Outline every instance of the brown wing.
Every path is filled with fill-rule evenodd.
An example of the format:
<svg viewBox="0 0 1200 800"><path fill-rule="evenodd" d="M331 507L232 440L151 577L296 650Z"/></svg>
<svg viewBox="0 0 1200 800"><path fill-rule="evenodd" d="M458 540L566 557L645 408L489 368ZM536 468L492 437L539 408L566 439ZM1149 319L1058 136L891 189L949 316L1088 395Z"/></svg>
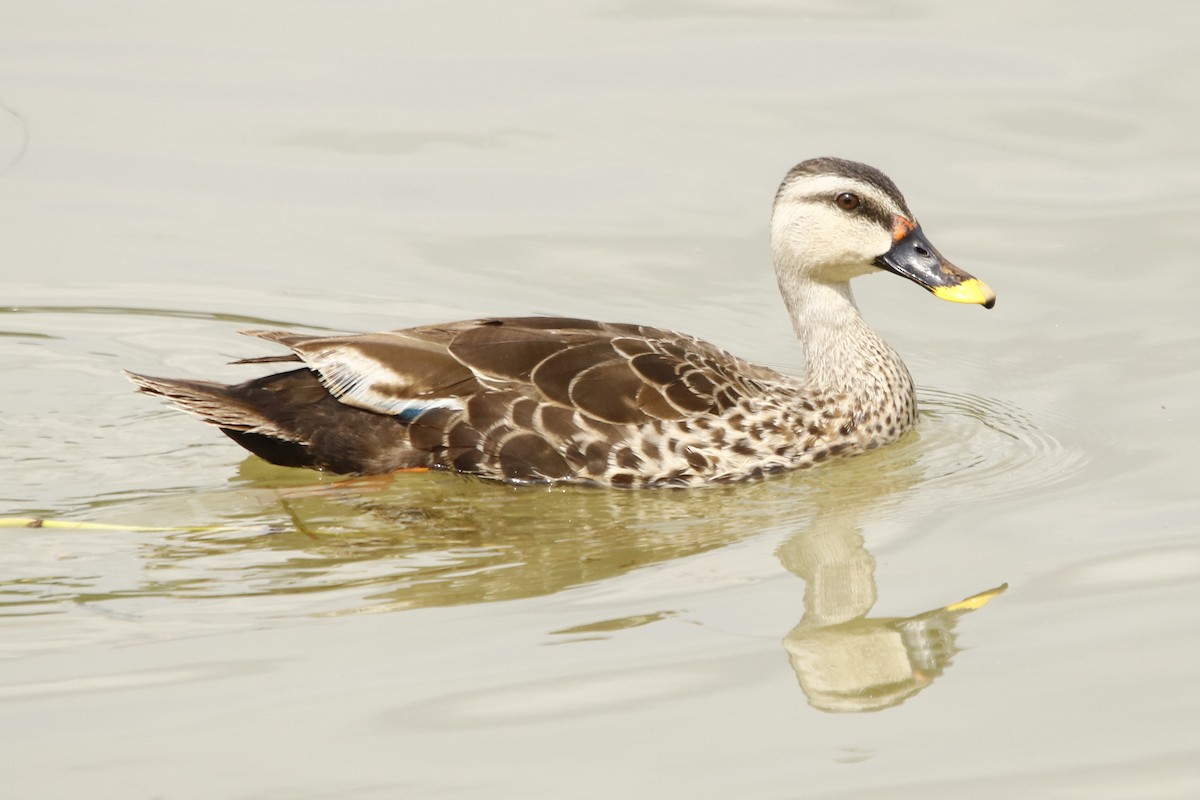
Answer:
<svg viewBox="0 0 1200 800"><path fill-rule="evenodd" d="M533 391L539 401L577 410L601 422L639 425L655 420L674 420L708 413L719 414L732 406L760 380L783 379L771 371L751 365L701 340L668 331L648 327L559 318L517 318L480 321L454 335L448 351L472 370L481 382Z"/></svg>
<svg viewBox="0 0 1200 800"><path fill-rule="evenodd" d="M455 332L456 324L379 333L328 337L304 335L283 331L251 330L243 333L282 344L290 348L301 361L318 375L322 383L333 396L349 405L389 415L401 414L419 402L460 399L472 395L480 389L472 371L448 353L447 346Z"/></svg>
<svg viewBox="0 0 1200 800"><path fill-rule="evenodd" d="M246 333L286 345L313 371L332 394L346 404L394 416L418 408L463 408L469 397L494 393L510 405L514 396L528 397L542 404L578 410L595 420L620 425L639 425L654 420L675 420L697 415L718 414L731 407L759 381L779 378L768 370L747 363L695 338L654 328L555 317L532 317L477 320L364 335L321 337L274 331L250 331ZM489 414L476 402L475 413Z"/></svg>

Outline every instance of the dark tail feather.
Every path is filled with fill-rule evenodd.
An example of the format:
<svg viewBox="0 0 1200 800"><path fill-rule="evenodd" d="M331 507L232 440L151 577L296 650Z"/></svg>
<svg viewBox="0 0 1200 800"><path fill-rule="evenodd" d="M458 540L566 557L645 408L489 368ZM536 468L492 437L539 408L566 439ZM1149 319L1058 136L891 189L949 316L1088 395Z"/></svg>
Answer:
<svg viewBox="0 0 1200 800"><path fill-rule="evenodd" d="M257 409L242 400L238 395L239 386L232 386L206 381L159 378L125 371L125 375L144 393L165 398L184 410L215 426L233 431L266 433L270 435L283 435L274 423Z"/></svg>
<svg viewBox="0 0 1200 800"><path fill-rule="evenodd" d="M126 372L126 376L135 383L141 392L167 399L183 410L218 428L237 443L252 453L274 464L293 467L317 467L305 444L288 431L284 430L265 414L263 410L255 407L239 390L246 385L232 386L206 381L159 378Z"/></svg>
<svg viewBox="0 0 1200 800"><path fill-rule="evenodd" d="M215 426L247 450L272 463L283 466L315 468L340 473L382 473L403 467L424 466L429 454L416 454L408 445L407 428L399 419L347 406L329 394L310 370L304 368L231 385L205 381L159 378L125 372L141 392L165 398L187 412Z"/></svg>

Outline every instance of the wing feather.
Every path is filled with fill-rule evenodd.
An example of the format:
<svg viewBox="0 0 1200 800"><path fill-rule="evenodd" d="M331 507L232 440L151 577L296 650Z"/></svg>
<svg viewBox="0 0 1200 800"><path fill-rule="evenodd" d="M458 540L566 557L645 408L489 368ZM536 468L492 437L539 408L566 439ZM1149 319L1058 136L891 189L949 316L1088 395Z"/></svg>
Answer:
<svg viewBox="0 0 1200 800"><path fill-rule="evenodd" d="M478 320L360 335L318 336L275 330L250 330L242 333L289 347L293 355L244 360L251 364L297 359L314 372L333 397L350 406L421 422L420 428L443 416L429 411L461 412L472 398L487 397L489 402L472 404L467 416L487 429L500 430L505 408L515 429L533 430L533 411L545 404L576 410L600 424L635 425L726 411L746 393L745 372L769 379L772 371L750 365L704 342L660 329L569 318L528 317ZM539 463L538 448L525 439L510 448L528 463ZM543 458L539 461L551 474L559 468Z"/></svg>

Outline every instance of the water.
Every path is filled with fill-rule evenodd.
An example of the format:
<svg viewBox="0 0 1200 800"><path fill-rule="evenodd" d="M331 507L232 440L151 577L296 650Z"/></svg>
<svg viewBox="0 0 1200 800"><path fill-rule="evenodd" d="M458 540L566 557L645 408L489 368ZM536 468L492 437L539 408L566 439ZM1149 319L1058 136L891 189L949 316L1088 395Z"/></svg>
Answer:
<svg viewBox="0 0 1200 800"><path fill-rule="evenodd" d="M924 0L903 5L818 2L462 5L217 3L195 8L9 2L0 32L0 517L48 519L46 528L0 528L0 766L7 797L528 797L1193 797L1200 793L1196 521L1200 329L1193 313L1200 200L1200 71L1192 40L1200 12L1185 2L1081 10L1026 2L988 8ZM922 424L898 445L842 464L752 485L682 492L516 489L436 475L353 483L263 465L214 432L132 390L119 371L235 379L251 370L224 362L269 351L237 329L371 330L489 314L552 313L677 327L784 370L800 364L769 268L765 225L775 185L792 162L826 153L875 163L896 179L938 249L998 291L994 311L949 305L887 276L862 280L855 290L866 317L904 356L921 388Z"/></svg>

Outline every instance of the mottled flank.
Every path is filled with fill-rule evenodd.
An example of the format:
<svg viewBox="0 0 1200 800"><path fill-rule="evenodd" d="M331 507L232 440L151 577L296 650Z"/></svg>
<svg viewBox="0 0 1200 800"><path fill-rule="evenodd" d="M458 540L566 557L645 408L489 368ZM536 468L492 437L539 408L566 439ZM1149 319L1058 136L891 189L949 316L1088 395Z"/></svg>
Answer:
<svg viewBox="0 0 1200 800"><path fill-rule="evenodd" d="M230 386L210 382L130 376L142 391L166 398L218 428L248 450L276 464L358 474L424 467L525 484L569 483L635 488L743 481L868 450L893 442L915 424L916 408L912 379L897 354L861 321L846 285L848 264L863 273L879 269L872 262L891 245L890 218L908 211L893 183L873 168L833 159L817 159L792 170L776 203L776 269L809 363L805 377L792 377L745 361L694 337L650 327L551 317L482 319L363 335L315 336L279 331L245 332L290 349L289 355L246 359L243 363L294 362L297 369ZM840 244L828 280L813 253L795 253L808 229L842 230L860 237ZM856 216L832 203L793 202L786 191L790 180L801 199L827 188L869 191L876 210ZM874 224L880 204L886 205L887 219ZM879 228L864 235L863 220Z"/></svg>

